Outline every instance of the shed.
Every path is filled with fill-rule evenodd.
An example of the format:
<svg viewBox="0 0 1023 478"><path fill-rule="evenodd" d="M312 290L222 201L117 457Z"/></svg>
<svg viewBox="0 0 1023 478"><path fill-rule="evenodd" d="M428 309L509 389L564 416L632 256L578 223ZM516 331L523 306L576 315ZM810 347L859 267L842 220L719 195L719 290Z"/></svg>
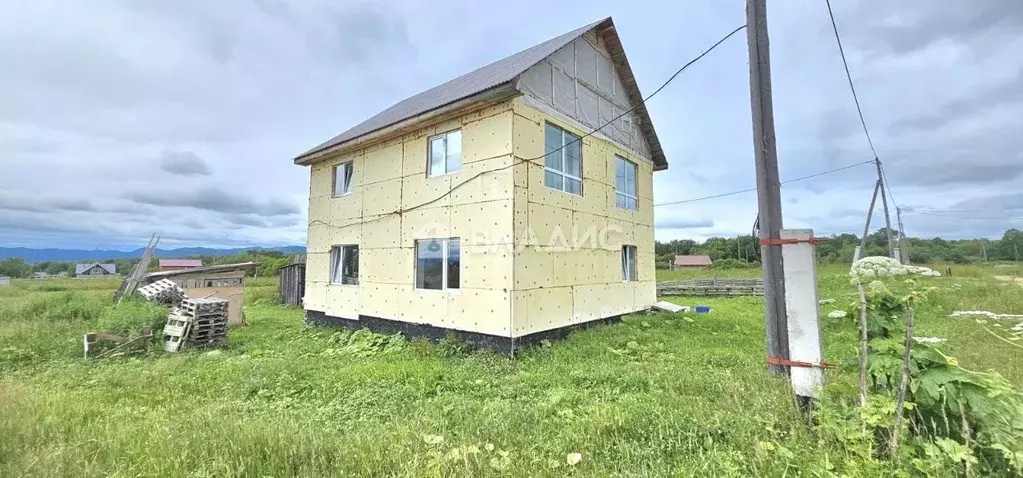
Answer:
<svg viewBox="0 0 1023 478"><path fill-rule="evenodd" d="M259 267L259 262L248 262L243 263L227 264L196 268L155 272L147 274L142 281L142 285L147 285L162 279L169 279L185 289L187 296L195 298L214 297L229 300L228 321L229 325L240 325L243 321L242 308L244 301L244 276Z"/></svg>
<svg viewBox="0 0 1023 478"><path fill-rule="evenodd" d="M160 271L167 271L189 269L202 267L203 265L202 261L197 259L159 259L159 267Z"/></svg>
<svg viewBox="0 0 1023 478"><path fill-rule="evenodd" d="M283 266L278 270L279 284L279 296L278 303L285 305L290 305L299 306L303 305L303 298L305 291L305 254L297 254L290 264Z"/></svg>
<svg viewBox="0 0 1023 478"><path fill-rule="evenodd" d="M673 264L673 269L684 269L703 268L707 268L712 265L712 261L710 257L706 255L676 255Z"/></svg>
<svg viewBox="0 0 1023 478"><path fill-rule="evenodd" d="M10 284L10 277L0 277L0 286L9 286Z"/></svg>

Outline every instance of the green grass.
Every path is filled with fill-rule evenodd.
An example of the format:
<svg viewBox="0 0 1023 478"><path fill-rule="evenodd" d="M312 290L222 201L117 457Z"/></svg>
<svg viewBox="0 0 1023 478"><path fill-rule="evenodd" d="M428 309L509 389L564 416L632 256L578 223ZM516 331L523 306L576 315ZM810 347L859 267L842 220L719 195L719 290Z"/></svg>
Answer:
<svg viewBox="0 0 1023 478"><path fill-rule="evenodd" d="M683 316L661 314L628 316L621 324L574 333L566 340L528 350L515 360L484 351L449 357L449 348L418 341L383 344L331 329L305 328L300 309L273 306L274 282L264 278L247 282L247 327L232 328L226 350L87 361L81 359L81 335L102 323L122 323L130 313L110 311L110 290L44 292L17 286L18 294L0 296L0 476L563 476L570 473L588 476L744 475L748 476L821 475L828 471L868 477L877 473L833 441L811 433L796 410L787 384L765 372L762 301L752 298L669 298L677 303L711 305L711 314ZM949 311L964 308L1023 314L1023 288L991 279L1005 270L977 268L976 275L919 281L940 288L918 311L918 333L949 338L946 348L968 368L997 370L1018 386L1023 385L1022 352L989 336L971 320L947 318ZM840 363L855 354L856 332L849 320L824 319L826 361ZM824 313L854 301L855 293L838 267L821 270L821 297L837 299ZM829 370L829 381L854 388L854 370ZM565 461L569 453L582 453L583 460L573 467Z"/></svg>

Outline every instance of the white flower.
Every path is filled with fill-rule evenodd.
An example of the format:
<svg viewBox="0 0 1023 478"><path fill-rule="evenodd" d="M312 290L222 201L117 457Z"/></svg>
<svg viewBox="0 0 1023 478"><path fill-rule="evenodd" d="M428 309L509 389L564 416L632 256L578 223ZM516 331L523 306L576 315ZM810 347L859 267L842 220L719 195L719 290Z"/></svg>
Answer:
<svg viewBox="0 0 1023 478"><path fill-rule="evenodd" d="M581 462L583 457L581 453L571 453L567 455L567 461L568 465L573 466Z"/></svg>
<svg viewBox="0 0 1023 478"><path fill-rule="evenodd" d="M830 318L844 318L848 315L846 311L840 310L836 310L831 312L826 315Z"/></svg>
<svg viewBox="0 0 1023 478"><path fill-rule="evenodd" d="M947 340L943 338L933 337L913 337L913 340L918 343L929 343L934 344L941 343Z"/></svg>
<svg viewBox="0 0 1023 478"><path fill-rule="evenodd" d="M439 444L443 442L444 440L443 436L439 435L423 435L423 439L425 443L433 445Z"/></svg>
<svg viewBox="0 0 1023 478"><path fill-rule="evenodd" d="M879 256L870 256L858 260L852 264L849 274L852 279L854 284L862 282L862 279L870 279L906 275L931 276L940 276L940 273L926 267L906 265L901 264L898 260L892 258Z"/></svg>

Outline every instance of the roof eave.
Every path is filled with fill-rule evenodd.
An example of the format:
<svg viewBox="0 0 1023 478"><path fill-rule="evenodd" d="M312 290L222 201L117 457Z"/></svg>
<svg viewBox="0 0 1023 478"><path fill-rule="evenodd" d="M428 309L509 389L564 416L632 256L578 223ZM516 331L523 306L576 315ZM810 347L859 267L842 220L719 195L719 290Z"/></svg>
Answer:
<svg viewBox="0 0 1023 478"><path fill-rule="evenodd" d="M292 161L297 165L309 165L338 153L355 148L365 146L423 127L422 123L442 121L458 114L483 108L491 104L511 98L520 94L515 87L514 78L503 83L469 96L454 101L390 125L382 127L365 134L340 143L309 151L297 157Z"/></svg>

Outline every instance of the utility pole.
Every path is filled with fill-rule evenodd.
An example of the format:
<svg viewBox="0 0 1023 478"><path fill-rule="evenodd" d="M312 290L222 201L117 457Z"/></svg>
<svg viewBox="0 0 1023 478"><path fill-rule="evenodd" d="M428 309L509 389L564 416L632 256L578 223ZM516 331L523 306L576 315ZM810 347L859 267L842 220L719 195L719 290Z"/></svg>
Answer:
<svg viewBox="0 0 1023 478"><path fill-rule="evenodd" d="M908 241L905 234L901 213L901 207L896 207L899 232L899 238L900 262L903 264L909 264L909 258Z"/></svg>
<svg viewBox="0 0 1023 478"><path fill-rule="evenodd" d="M881 161L875 156L875 162L877 170L878 178L881 184L880 190L884 212L886 225L886 231L889 253L889 257L894 258L894 246L892 242L891 229L892 229L886 195L885 189L885 184L881 167Z"/></svg>
<svg viewBox="0 0 1023 478"><path fill-rule="evenodd" d="M882 183L880 179L875 182L875 186L867 213L863 233L861 237L859 246L855 249L853 261L854 262L860 259L866 246L867 239L872 216L879 190L882 188Z"/></svg>
<svg viewBox="0 0 1023 478"><path fill-rule="evenodd" d="M1015 241L1016 240L1013 240L1014 252L1015 261L1018 262L1019 260L1019 256L1018 247Z"/></svg>
<svg viewBox="0 0 1023 478"><path fill-rule="evenodd" d="M771 87L769 44L766 13L766 0L747 0L747 32L750 74L750 86L754 152L756 168L761 249L764 285L766 340L766 351L769 358L789 360L788 332L781 244L777 244L782 226L782 215ZM788 367L769 363L767 368L776 375L788 375ZM764 245L765 240L769 242L773 240L775 244Z"/></svg>
<svg viewBox="0 0 1023 478"><path fill-rule="evenodd" d="M981 241L981 245L983 261L986 262L988 261L985 245L983 240Z"/></svg>

